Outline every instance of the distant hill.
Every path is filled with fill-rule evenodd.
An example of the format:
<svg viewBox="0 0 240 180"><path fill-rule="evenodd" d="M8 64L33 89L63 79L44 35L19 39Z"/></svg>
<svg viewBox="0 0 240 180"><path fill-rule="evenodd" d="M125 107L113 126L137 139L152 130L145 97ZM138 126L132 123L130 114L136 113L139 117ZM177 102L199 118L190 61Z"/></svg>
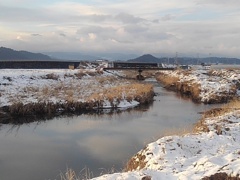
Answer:
<svg viewBox="0 0 240 180"><path fill-rule="evenodd" d="M134 54L131 54L118 53L104 52L91 52L91 54L89 54L81 52L45 52L43 53L53 58L57 59L56 58L60 60L74 60L89 61L93 61L99 59L104 59L112 61L119 60L127 60L131 58L138 56Z"/></svg>
<svg viewBox="0 0 240 180"><path fill-rule="evenodd" d="M51 57L48 56L40 53L34 53L26 51L18 51L8 48L4 47L0 47L0 60L51 60Z"/></svg>
<svg viewBox="0 0 240 180"><path fill-rule="evenodd" d="M232 58L216 57L197 58L185 57L181 57L175 58L177 57L171 57L169 58L165 57L157 58L150 54L145 54L145 55L138 57L134 59L126 60L129 62L133 62L152 63L160 63L175 64L190 65L203 64L201 63L210 64L219 64L217 63L224 64L240 64L240 59L236 58Z"/></svg>
<svg viewBox="0 0 240 180"><path fill-rule="evenodd" d="M163 62L162 59L157 58L150 54L147 54L143 55L137 58L128 60L128 62L134 62L149 63L162 63Z"/></svg>

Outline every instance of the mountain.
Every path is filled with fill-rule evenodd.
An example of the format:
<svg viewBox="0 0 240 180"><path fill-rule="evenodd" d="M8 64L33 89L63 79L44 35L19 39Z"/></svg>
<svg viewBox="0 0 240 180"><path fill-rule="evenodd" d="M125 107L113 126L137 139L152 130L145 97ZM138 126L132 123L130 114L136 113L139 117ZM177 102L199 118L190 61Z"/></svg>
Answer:
<svg viewBox="0 0 240 180"><path fill-rule="evenodd" d="M217 63L224 64L240 64L240 59L236 58L232 58L216 57L197 58L185 57L169 57L171 58L166 57L156 58L155 56L148 54L146 54L137 58L128 60L128 62L133 62L152 63L159 63L174 64L187 65L206 64L219 64Z"/></svg>
<svg viewBox="0 0 240 180"><path fill-rule="evenodd" d="M133 54L115 53L104 53L92 52L89 54L85 53L85 54L81 52L44 52L44 54L46 54L51 57L56 59L65 60L78 60L89 61L93 61L99 59L104 59L112 61L119 60L127 60L131 58L135 57L137 56Z"/></svg>
<svg viewBox="0 0 240 180"><path fill-rule="evenodd" d="M150 54L147 54L143 55L137 58L128 60L128 62L134 62L149 63L162 63L163 62L162 59L157 58Z"/></svg>
<svg viewBox="0 0 240 180"><path fill-rule="evenodd" d="M78 60L91 61L99 59L99 57L97 56L92 55L88 55L77 52L45 52L45 54L46 54L52 58L62 60Z"/></svg>
<svg viewBox="0 0 240 180"><path fill-rule="evenodd" d="M34 53L26 51L18 51L8 48L4 47L0 47L0 60L52 60L51 57L48 56L40 53Z"/></svg>

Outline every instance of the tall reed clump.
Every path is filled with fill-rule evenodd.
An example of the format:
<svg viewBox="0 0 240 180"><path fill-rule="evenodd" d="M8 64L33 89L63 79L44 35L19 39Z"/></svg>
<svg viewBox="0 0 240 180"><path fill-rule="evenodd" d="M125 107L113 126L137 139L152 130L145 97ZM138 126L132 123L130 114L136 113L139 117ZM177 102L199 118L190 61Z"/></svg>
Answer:
<svg viewBox="0 0 240 180"><path fill-rule="evenodd" d="M126 100L129 102L133 100L135 100L142 104L151 102L153 99L154 94L153 89L153 85L149 84L145 84L135 83L134 84L122 85L116 87L112 87L107 89L105 89L100 93L95 93L90 96L87 100L87 102L92 101L96 101L100 103L99 105L101 106L103 105L103 101L106 100L110 102L112 106L112 107L116 107L120 102L122 100Z"/></svg>

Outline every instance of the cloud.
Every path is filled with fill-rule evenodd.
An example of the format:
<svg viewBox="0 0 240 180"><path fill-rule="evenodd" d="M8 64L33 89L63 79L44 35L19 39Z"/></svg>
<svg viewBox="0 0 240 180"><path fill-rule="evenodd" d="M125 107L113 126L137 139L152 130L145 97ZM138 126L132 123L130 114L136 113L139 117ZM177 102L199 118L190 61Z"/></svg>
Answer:
<svg viewBox="0 0 240 180"><path fill-rule="evenodd" d="M27 50L52 51L56 50L73 51L102 51L140 53L148 51L152 52L161 50L167 53L171 53L175 51L187 53L203 53L207 51L206 47L211 47L211 51L215 53L226 53L230 52L235 56L240 56L240 53L236 49L240 48L238 44L240 28L240 13L239 11L240 1L236 0L222 1L224 0L197 0L193 1L185 0L157 1L153 0L145 1L147 0L115 1L105 0L99 1L95 0L83 1L80 3L76 1L52 1L47 3L43 1L37 3L33 0L26 0L19 4L19 0L6 0L0 2L0 23L1 21L0 37L2 45L19 48L25 47Z"/></svg>
<svg viewBox="0 0 240 180"><path fill-rule="evenodd" d="M143 18L136 17L132 15L125 13L121 13L117 15L116 14L115 19L127 24L139 23L145 21Z"/></svg>
<svg viewBox="0 0 240 180"><path fill-rule="evenodd" d="M31 35L36 37L43 36L41 34L31 34Z"/></svg>
<svg viewBox="0 0 240 180"><path fill-rule="evenodd" d="M173 15L169 14L166 15L161 18L162 21L167 21L171 20L175 18Z"/></svg>
<svg viewBox="0 0 240 180"><path fill-rule="evenodd" d="M62 33L59 33L60 36L65 37L66 37L66 34Z"/></svg>

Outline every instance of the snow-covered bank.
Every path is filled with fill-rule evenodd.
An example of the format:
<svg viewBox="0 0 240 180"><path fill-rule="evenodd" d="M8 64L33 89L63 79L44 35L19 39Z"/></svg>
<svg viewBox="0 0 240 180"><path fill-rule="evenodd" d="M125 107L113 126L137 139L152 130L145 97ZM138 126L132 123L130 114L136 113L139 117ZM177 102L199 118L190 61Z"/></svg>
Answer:
<svg viewBox="0 0 240 180"><path fill-rule="evenodd" d="M127 172L104 175L100 177L94 178L94 180L137 179L147 180L154 179L158 180L165 179L173 180L180 179L182 180L195 179L213 180L218 179L240 179L240 102L237 100L235 102L218 109L208 111L204 113L203 118L197 123L194 132L180 136L168 136L161 138L154 142L147 145L146 147L131 158L126 167ZM221 70L196 70L186 71L178 70L171 72L164 71L160 73L158 79L170 88L180 91L190 96L195 96L196 100L206 103L214 103L225 102L236 97L238 100L239 94L239 81L240 79L239 70L229 70L223 69Z"/></svg>
<svg viewBox="0 0 240 180"><path fill-rule="evenodd" d="M212 70L200 69L195 70L176 70L172 72L164 71L160 72L157 78L162 83L168 88L173 89L181 93L192 97L194 101L206 103L219 103L226 102L230 100L239 95L240 81L240 70L234 69L235 70L224 69Z"/></svg>
<svg viewBox="0 0 240 180"><path fill-rule="evenodd" d="M223 109L219 115L215 117L211 115L215 112L213 111L206 114L210 114L201 121L201 126L196 126L196 133L187 134L182 136L167 136L147 145L144 149L137 153L128 163L128 172L105 175L94 179L95 180L136 179L181 179L185 180L192 179L199 179L212 177L216 179L216 176L221 177L217 179L227 179L226 176L240 178L240 110L239 106L233 105L225 110ZM205 126L205 131L200 127Z"/></svg>
<svg viewBox="0 0 240 180"><path fill-rule="evenodd" d="M152 100L153 94L153 87L149 84L142 84L132 81L126 80L122 80L112 74L100 71L93 68L86 69L67 70L61 69L52 70L54 69L44 70L2 69L0 73L0 117L10 113L11 114L24 116L29 114L33 115L36 110L38 114L47 113L57 113L70 110L72 112L83 109L110 108L127 108L135 106L141 103L146 103Z"/></svg>

